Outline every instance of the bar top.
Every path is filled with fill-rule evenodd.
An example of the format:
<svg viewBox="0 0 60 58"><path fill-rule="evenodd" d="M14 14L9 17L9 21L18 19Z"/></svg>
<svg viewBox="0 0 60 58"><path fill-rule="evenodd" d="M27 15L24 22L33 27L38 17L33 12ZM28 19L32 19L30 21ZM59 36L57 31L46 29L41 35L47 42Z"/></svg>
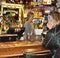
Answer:
<svg viewBox="0 0 60 58"><path fill-rule="evenodd" d="M48 50L42 47L42 43L40 42L33 42L21 41L17 41L13 42L0 42L0 58L5 57L20 56L21 56L25 53L27 52L31 53L29 52L34 53L41 53L50 52L50 50Z"/></svg>
<svg viewBox="0 0 60 58"><path fill-rule="evenodd" d="M35 42L25 41L15 41L11 42L0 42L0 48L7 48L18 47L22 47L29 46L33 46L42 45L42 43L38 41L39 42Z"/></svg>

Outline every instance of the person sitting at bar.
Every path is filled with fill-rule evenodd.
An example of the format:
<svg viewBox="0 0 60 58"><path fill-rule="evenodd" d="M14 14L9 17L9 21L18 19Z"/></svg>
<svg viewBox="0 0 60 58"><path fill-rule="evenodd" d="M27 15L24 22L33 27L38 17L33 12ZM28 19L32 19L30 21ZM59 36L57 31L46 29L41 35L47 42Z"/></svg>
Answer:
<svg viewBox="0 0 60 58"><path fill-rule="evenodd" d="M51 20L48 21L47 26L49 29L49 30L46 35L45 38L45 40L43 42L43 47L51 50L53 54L53 57L56 58L60 58L60 21L59 14L56 12L54 12L53 14L52 12L53 20L49 21Z"/></svg>
<svg viewBox="0 0 60 58"><path fill-rule="evenodd" d="M27 38L27 35L34 35L34 26L32 22L34 15L32 12L29 12L27 15L27 20L24 25L25 29L26 40L30 40Z"/></svg>

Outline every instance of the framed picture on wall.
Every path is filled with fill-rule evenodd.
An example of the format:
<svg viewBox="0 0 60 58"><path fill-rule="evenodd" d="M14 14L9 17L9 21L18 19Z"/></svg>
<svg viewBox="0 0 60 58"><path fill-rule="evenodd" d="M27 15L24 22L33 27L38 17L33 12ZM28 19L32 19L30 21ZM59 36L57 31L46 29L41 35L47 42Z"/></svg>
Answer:
<svg viewBox="0 0 60 58"><path fill-rule="evenodd" d="M23 12L23 7L25 6L22 5L9 3L4 3L6 4L2 4L1 12L2 16L6 17L4 19L6 18L5 22L6 20L6 23L4 24L8 25L9 23L9 28L10 26L17 27L18 27L18 24L20 26L24 24L22 24L23 20L22 21L23 14L22 16ZM8 24L6 24L7 22Z"/></svg>

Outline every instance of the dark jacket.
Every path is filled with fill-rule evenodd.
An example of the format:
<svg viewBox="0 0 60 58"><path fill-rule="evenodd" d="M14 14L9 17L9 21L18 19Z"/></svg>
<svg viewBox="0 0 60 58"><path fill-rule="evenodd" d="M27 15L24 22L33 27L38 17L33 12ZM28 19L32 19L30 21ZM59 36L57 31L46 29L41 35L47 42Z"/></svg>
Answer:
<svg viewBox="0 0 60 58"><path fill-rule="evenodd" d="M59 25L56 25L56 27L48 31L48 33L46 34L46 39L44 40L44 42L43 42L43 47L47 48L47 49L50 49L52 51L56 50L55 58L56 58L56 55L60 53L60 51L58 51L60 49L60 24ZM57 50L59 53L57 53ZM60 55L59 58L60 58ZM58 57L58 56L57 57Z"/></svg>

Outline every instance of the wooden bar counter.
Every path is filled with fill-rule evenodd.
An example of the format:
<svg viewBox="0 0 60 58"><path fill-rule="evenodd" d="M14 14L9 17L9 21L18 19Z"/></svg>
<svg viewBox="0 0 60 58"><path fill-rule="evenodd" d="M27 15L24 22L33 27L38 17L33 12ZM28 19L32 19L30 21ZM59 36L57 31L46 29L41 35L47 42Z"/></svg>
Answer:
<svg viewBox="0 0 60 58"><path fill-rule="evenodd" d="M49 52L51 50L47 50L43 48L41 42L33 42L21 41L15 41L13 42L0 42L0 58L5 57L20 56L21 56L26 52L34 52L32 53L41 52Z"/></svg>

